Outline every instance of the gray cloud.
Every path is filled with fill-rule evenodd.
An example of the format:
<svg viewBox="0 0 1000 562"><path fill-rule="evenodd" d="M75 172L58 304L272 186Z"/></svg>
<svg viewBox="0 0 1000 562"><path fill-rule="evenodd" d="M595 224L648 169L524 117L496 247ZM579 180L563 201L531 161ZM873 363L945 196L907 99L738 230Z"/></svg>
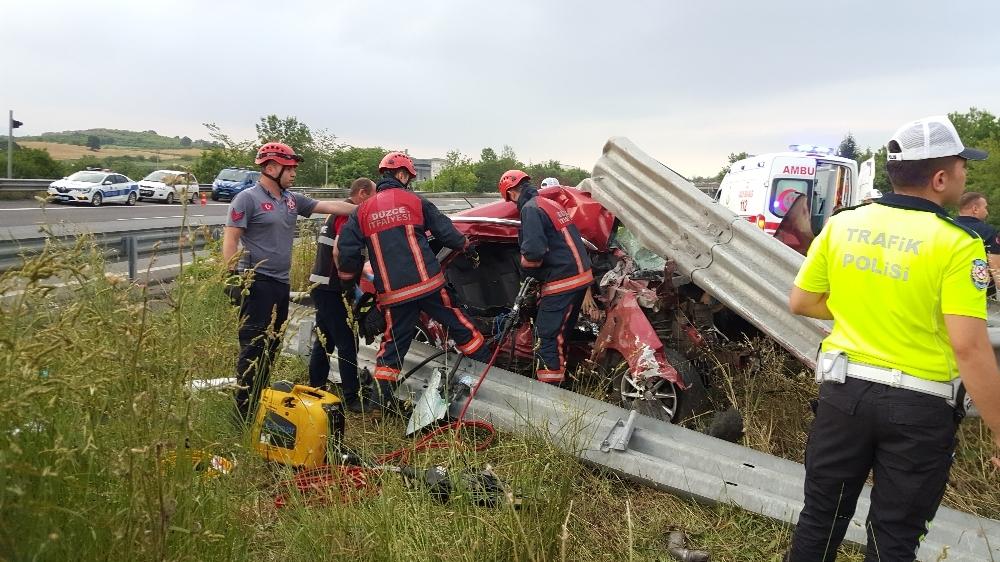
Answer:
<svg viewBox="0 0 1000 562"><path fill-rule="evenodd" d="M626 135L683 174L714 174L730 151L774 151L792 142L835 143L850 129L862 145L878 145L905 119L975 106L1000 112L1000 46L994 27L1000 8L995 2L963 3L960 10L934 2L648 2L319 2L287 0L283 2L32 2L4 7L14 25L7 43L5 99L26 124L25 133L101 126L155 130L172 135L204 136L203 122L213 121L237 136L252 136L255 119L264 114L295 115L314 128L325 128L352 144L407 148L421 156L440 155L453 147L475 156L483 146L510 144L524 160L556 159L589 168L609 135Z"/></svg>

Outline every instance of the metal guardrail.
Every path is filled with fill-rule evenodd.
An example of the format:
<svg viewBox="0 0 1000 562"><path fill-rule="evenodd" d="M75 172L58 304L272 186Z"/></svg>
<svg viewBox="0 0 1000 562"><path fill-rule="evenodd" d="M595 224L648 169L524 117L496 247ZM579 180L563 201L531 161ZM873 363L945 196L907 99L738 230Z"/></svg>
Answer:
<svg viewBox="0 0 1000 562"><path fill-rule="evenodd" d="M486 378L469 410L469 418L487 419L504 431L548 438L558 447L586 462L615 472L636 482L707 503L731 504L785 523L794 524L803 505L804 466L658 420L494 367ZM942 560L970 562L1000 559L1000 522L941 506L920 549L918 559L923 561ZM870 504L870 487L865 486L845 539L862 546L866 543L865 522ZM419 395L432 370L445 365L440 361L433 361L405 382L399 395ZM437 352L436 348L414 341L405 361L404 372ZM477 377L484 365L467 358L457 372L460 379ZM358 364L373 369L377 346L361 346ZM311 330L301 329L298 333L311 334Z"/></svg>
<svg viewBox="0 0 1000 562"><path fill-rule="evenodd" d="M645 246L663 256L675 260L681 273L690 276L693 282L767 334L807 365L813 365L820 341L829 333L829 323L791 314L787 307L787 299L796 273L803 259L801 255L722 206L681 176L643 152L628 139L619 137L608 141L590 179L579 185L621 219Z"/></svg>
<svg viewBox="0 0 1000 562"><path fill-rule="evenodd" d="M130 278L135 278L135 259L155 254L163 254L176 251L181 248L198 250L205 246L207 238L218 239L221 235L223 225L187 225L176 227L134 230L95 234L91 235L95 245L107 260L129 260ZM41 253L48 243L64 245L72 245L77 236L68 235L0 241L0 273L20 266L24 256L32 256Z"/></svg>

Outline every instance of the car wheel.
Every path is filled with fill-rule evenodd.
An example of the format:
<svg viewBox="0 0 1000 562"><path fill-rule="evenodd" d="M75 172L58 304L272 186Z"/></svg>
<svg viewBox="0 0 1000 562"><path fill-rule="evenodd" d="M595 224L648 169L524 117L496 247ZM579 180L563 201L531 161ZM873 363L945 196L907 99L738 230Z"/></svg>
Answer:
<svg viewBox="0 0 1000 562"><path fill-rule="evenodd" d="M216 194L214 192L211 196L212 201L219 201L219 196Z"/></svg>
<svg viewBox="0 0 1000 562"><path fill-rule="evenodd" d="M135 205L138 199L137 195L135 192L131 192L128 197L126 204L127 206L131 206Z"/></svg>
<svg viewBox="0 0 1000 562"><path fill-rule="evenodd" d="M90 204L94 207L98 207L102 205L103 201L103 194L100 192L96 192L93 197Z"/></svg>
<svg viewBox="0 0 1000 562"><path fill-rule="evenodd" d="M167 194L165 201L165 203L169 205L174 203L174 195L172 192Z"/></svg>
<svg viewBox="0 0 1000 562"><path fill-rule="evenodd" d="M689 360L673 350L665 349L665 355L684 380L692 382L687 389L683 390L669 380L658 378L650 378L640 381L631 376L627 363L621 355L610 351L601 366L601 370L612 378L621 406L660 420L676 423L703 412L708 404L707 392L701 375Z"/></svg>

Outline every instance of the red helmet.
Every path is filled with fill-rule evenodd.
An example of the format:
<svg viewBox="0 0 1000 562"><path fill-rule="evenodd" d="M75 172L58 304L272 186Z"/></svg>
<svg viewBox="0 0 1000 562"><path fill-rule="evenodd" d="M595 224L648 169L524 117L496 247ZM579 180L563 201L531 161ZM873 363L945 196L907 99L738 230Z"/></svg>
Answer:
<svg viewBox="0 0 1000 562"><path fill-rule="evenodd" d="M524 171L514 169L516 170L509 170L502 175L498 183L498 186L502 199L508 200L508 194L509 190L516 187L523 181L531 179Z"/></svg>
<svg viewBox="0 0 1000 562"><path fill-rule="evenodd" d="M401 168L406 169L410 174L412 176L416 177L417 175L414 165L410 157L401 152L390 152L384 156L379 165L379 172L386 170L395 170Z"/></svg>
<svg viewBox="0 0 1000 562"><path fill-rule="evenodd" d="M285 144L276 142L270 142L263 145L259 150L255 159L255 164L262 165L269 161L273 161L284 166L290 166L294 167L304 160L302 157L295 154L294 150L289 146Z"/></svg>

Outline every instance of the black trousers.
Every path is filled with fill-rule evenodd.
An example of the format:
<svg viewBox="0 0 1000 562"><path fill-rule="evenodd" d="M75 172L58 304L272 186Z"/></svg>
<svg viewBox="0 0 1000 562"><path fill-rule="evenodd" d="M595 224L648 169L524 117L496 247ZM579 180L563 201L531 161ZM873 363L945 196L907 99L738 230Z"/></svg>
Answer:
<svg viewBox="0 0 1000 562"><path fill-rule="evenodd" d="M834 561L868 474L872 470L874 481L867 524L867 561L893 562L914 561L921 537L926 533L944 493L956 443L957 422L953 409L943 399L926 394L848 378L844 384L825 383L821 386L817 410L806 449L805 504L795 529L792 545L786 560L794 562Z"/></svg>
<svg viewBox="0 0 1000 562"><path fill-rule="evenodd" d="M535 330L539 340L537 355L541 363L536 370L536 377L540 382L559 383L564 381L566 364L565 357L565 335L575 327L587 289L587 287L580 290L540 297L538 304L538 310L535 320Z"/></svg>
<svg viewBox="0 0 1000 562"><path fill-rule="evenodd" d="M236 375L240 387L235 392L236 407L240 415L246 420L254 412L262 389L268 384L269 372L275 356L280 351L280 340L279 333L288 318L290 284L257 274L249 289L249 293L242 301L240 307L241 324L238 332L240 351L237 362Z"/></svg>
<svg viewBox="0 0 1000 562"><path fill-rule="evenodd" d="M321 336L314 340L310 356L309 369L310 386L320 387L328 383L330 364L328 355L336 349L344 401L349 402L358 398L359 388L357 365L357 341L354 333L348 322L348 315L342 292L316 288L311 292L316 311L316 328Z"/></svg>

